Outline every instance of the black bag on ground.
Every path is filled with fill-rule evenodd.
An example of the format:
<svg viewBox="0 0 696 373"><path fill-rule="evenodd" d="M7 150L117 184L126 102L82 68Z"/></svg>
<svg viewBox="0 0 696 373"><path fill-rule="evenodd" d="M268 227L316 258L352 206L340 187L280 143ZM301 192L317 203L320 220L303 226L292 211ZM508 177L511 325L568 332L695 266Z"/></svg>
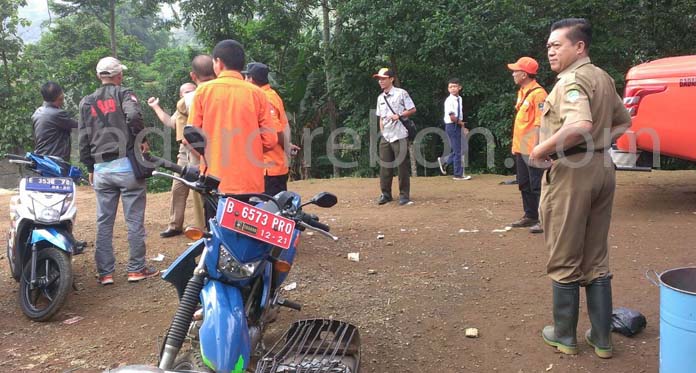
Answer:
<svg viewBox="0 0 696 373"><path fill-rule="evenodd" d="M625 336L630 337L638 333L646 327L647 322L645 316L639 312L628 308L620 307L613 310L611 323L612 325L612 330Z"/></svg>

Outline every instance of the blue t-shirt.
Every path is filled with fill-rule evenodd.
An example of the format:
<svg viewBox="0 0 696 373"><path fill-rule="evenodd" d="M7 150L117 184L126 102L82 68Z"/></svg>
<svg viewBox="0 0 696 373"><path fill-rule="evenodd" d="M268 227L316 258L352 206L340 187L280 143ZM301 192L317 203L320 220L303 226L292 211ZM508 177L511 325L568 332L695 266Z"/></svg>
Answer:
<svg viewBox="0 0 696 373"><path fill-rule="evenodd" d="M94 171L100 173L119 173L132 172L132 165L127 157L123 157L108 162L96 163L94 166Z"/></svg>

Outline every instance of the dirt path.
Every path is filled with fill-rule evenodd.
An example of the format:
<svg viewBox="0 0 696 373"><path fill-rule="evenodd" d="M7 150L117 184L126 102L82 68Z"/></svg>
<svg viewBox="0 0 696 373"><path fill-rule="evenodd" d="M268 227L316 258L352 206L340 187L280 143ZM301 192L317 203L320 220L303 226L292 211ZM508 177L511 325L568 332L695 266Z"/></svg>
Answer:
<svg viewBox="0 0 696 373"><path fill-rule="evenodd" d="M359 324L363 345L363 372L534 372L560 372L656 372L658 368L659 324L659 290L643 278L647 269L665 270L676 267L696 265L693 244L696 239L696 173L692 172L620 173L610 239L615 305L638 309L648 318L648 329L631 339L615 334L615 358L601 361L581 342L579 355L572 357L556 354L542 343L539 330L551 320L550 283L544 272L547 255L540 237L521 230L493 233L521 215L521 203L516 186L497 185L507 177L482 175L467 182L454 182L447 177L413 179L412 185L413 206L375 206L379 182L375 179L345 179L293 182L289 187L307 198L318 191L329 190L339 196L339 204L331 210L314 209L342 240L335 244L317 235L303 235L297 262L288 281L296 281L299 287L285 295L303 304L303 312L285 311L267 336L277 335L297 318L332 317ZM127 247L121 212L116 224L117 269L115 286L101 287L94 280L93 247L73 261L79 290L74 292L53 322L31 323L21 313L17 301L17 284L11 279L3 249L0 267L0 334L0 371L97 371L127 363L156 363L159 338L170 321L177 303L174 289L159 279L129 285L124 273ZM162 252L165 261L152 263L164 270L187 245L186 238L159 239L158 232L166 225L169 193L147 196L148 259ZM76 235L93 243L95 209L93 191L83 187L78 197L79 215ZM479 339L464 338L464 328L475 327L481 331ZM588 327L583 294L579 333ZM0 216L7 216L9 196L0 196ZM61 322L78 314L85 319L68 326ZM347 261L346 253L360 252L360 262ZM5 217L0 226L6 231L8 224Z"/></svg>

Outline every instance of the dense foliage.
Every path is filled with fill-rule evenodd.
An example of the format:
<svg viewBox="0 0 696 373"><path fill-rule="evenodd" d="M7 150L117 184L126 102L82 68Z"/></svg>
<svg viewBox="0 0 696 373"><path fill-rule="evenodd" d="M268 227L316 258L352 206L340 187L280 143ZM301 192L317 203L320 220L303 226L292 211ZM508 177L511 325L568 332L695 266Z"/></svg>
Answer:
<svg viewBox="0 0 696 373"><path fill-rule="evenodd" d="M370 114L380 89L370 75L383 65L397 70L399 84L410 92L419 110L414 118L420 130L440 125L447 79L457 76L463 83L463 97L470 127L486 129L493 135L488 140L482 135L472 136L469 152L470 167L477 171L508 173L505 162L509 155L513 103L516 89L505 65L526 54L540 61L539 82L550 90L555 79L545 58L545 44L552 21L566 17L587 17L594 25L594 39L591 49L592 60L615 77L619 91L623 90L623 75L634 64L662 57L696 52L696 1L641 0L629 1L570 0L560 3L547 0L534 1L352 0L236 0L232 1L200 0L163 1L143 0L72 0L54 4L55 16L37 44L23 45L15 30L23 22L16 13L23 0L0 0L0 50L3 54L0 69L0 107L2 111L0 151L31 146L29 116L42 102L37 88L48 79L60 82L67 90L67 110L75 111L80 98L98 86L93 72L98 58L114 53L129 67L124 85L134 88L140 97L159 96L164 108L173 109L179 85L186 81L190 59L200 50L208 52L222 38L239 39L247 49L248 59L267 63L273 71L272 82L283 97L293 125L293 141L304 148L293 164L294 177L308 176L373 175L377 169L370 156L370 126L376 125ZM350 168L333 168L325 144L333 128L351 128L360 135L358 147L350 135L335 136L337 159L355 162ZM203 47L176 44L171 38L170 26L190 27ZM443 151L442 138L428 134L418 150L431 162ZM149 125L162 127L145 104L144 111ZM166 20L161 19L160 6L174 9L174 15ZM419 167L419 175L435 174L436 168ZM159 152L173 146L166 141L155 146ZM302 133L314 133L312 144ZM491 150L496 155L492 161L485 156Z"/></svg>

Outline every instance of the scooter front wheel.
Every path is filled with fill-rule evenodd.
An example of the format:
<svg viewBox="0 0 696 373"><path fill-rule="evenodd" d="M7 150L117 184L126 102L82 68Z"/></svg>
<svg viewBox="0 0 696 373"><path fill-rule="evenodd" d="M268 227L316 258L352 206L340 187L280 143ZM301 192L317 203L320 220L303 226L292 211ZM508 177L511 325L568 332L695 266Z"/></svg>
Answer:
<svg viewBox="0 0 696 373"><path fill-rule="evenodd" d="M36 278L37 282L33 288L30 284L31 276L31 259L25 265L21 276L19 298L21 308L25 315L35 321L45 321L51 318L62 306L67 296L73 281L71 262L68 254L58 248L52 247L39 250L37 254L36 267Z"/></svg>

